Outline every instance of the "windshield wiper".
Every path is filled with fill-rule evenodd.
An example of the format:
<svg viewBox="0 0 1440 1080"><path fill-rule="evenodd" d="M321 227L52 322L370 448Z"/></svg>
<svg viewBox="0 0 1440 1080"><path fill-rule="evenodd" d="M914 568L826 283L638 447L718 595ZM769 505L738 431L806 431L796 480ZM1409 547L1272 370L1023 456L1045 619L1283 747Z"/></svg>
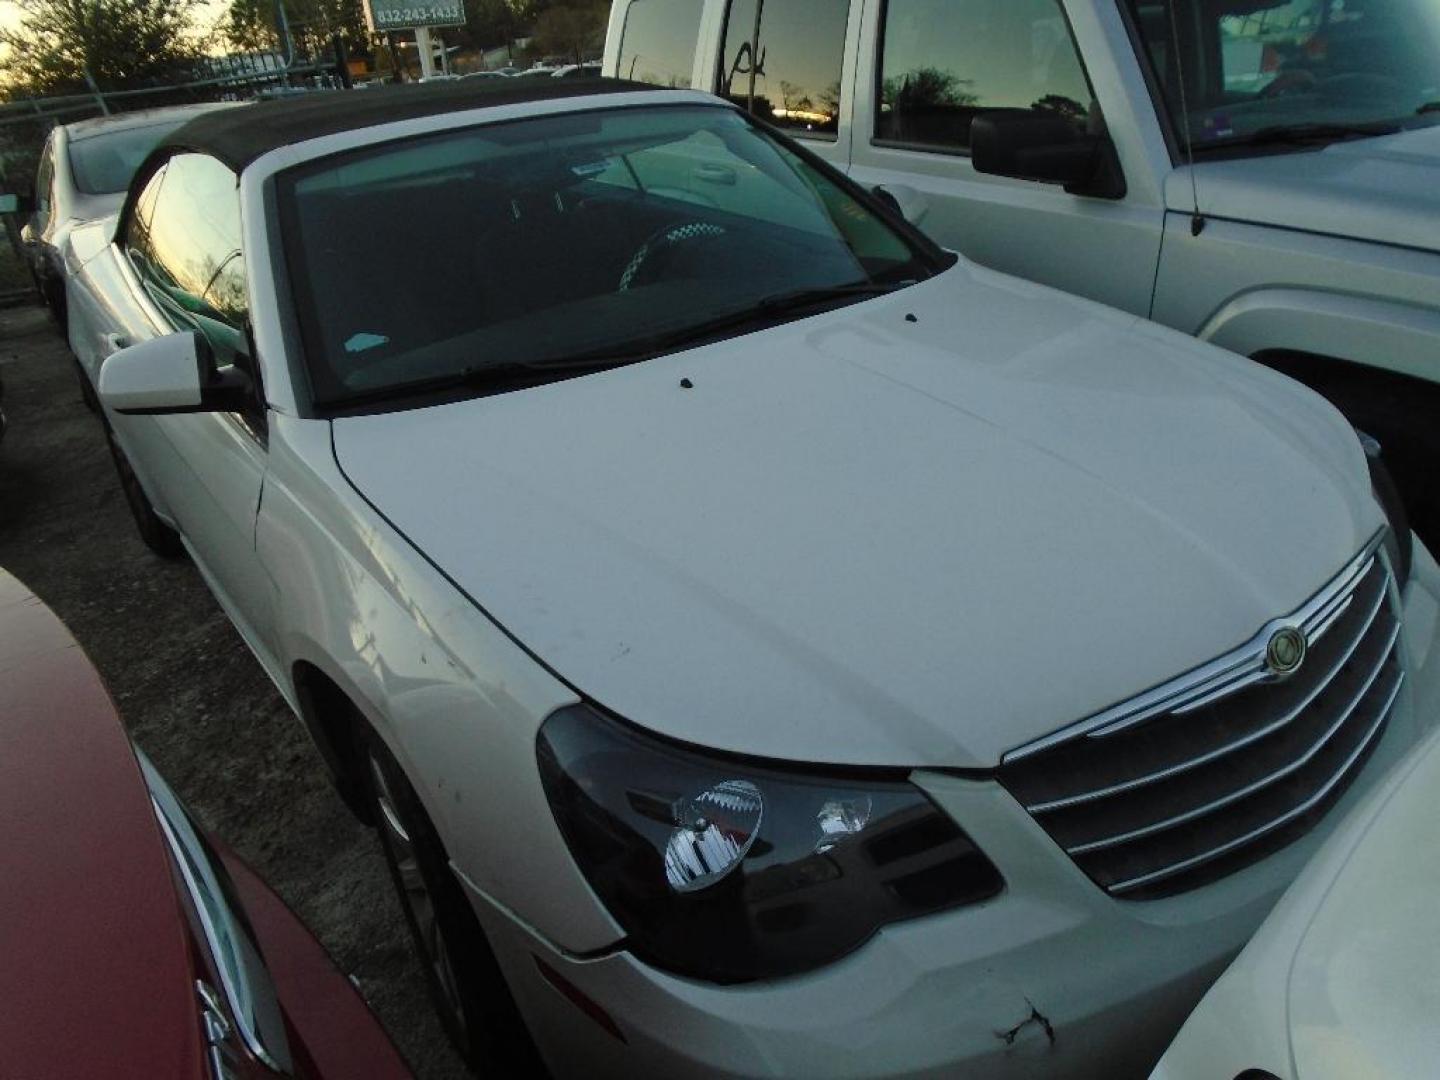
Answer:
<svg viewBox="0 0 1440 1080"><path fill-rule="evenodd" d="M780 317L813 308L834 300L884 294L915 284L914 278L899 282L887 283L868 281L793 290L764 296L744 307L676 331L655 335L621 345L573 355L567 358L566 363L615 366L642 361L717 337L727 331L751 325L771 322Z"/></svg>
<svg viewBox="0 0 1440 1080"><path fill-rule="evenodd" d="M788 312L851 296L882 295L916 283L912 278L899 282L884 283L873 281L864 281L839 285L805 288L774 294L761 298L755 306L755 310L765 314L775 314Z"/></svg>
<svg viewBox="0 0 1440 1080"><path fill-rule="evenodd" d="M768 322L779 317L843 298L885 294L916 283L912 278L900 282L886 283L868 281L793 290L765 296L743 308L680 330L563 357L552 361L507 361L468 367L454 373L355 392L316 402L319 407L345 409L391 399L469 389L498 391L547 382L556 377L586 374L639 362L700 342L740 326Z"/></svg>
<svg viewBox="0 0 1440 1080"><path fill-rule="evenodd" d="M467 389L499 390L548 381L554 376L587 374L613 366L622 361L588 358L577 358L546 362L508 361L464 368L457 372L352 392L326 399L316 399L315 404L320 407L345 409L397 398Z"/></svg>
<svg viewBox="0 0 1440 1080"><path fill-rule="evenodd" d="M1388 135L1403 130L1399 124L1386 121L1359 123L1321 123L1309 122L1264 127L1246 135L1204 143L1203 149L1239 146L1293 145L1315 145L1332 143L1352 138Z"/></svg>

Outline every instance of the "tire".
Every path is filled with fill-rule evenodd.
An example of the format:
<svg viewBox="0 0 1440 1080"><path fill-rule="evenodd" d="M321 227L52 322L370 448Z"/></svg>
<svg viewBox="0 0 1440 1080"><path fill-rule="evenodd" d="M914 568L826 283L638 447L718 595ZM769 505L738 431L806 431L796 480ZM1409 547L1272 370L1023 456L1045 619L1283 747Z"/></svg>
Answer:
<svg viewBox="0 0 1440 1080"><path fill-rule="evenodd" d="M178 533L158 517L123 451L117 443L112 429L107 422L104 427L106 438L122 489L142 540L152 552L166 558L180 558L185 552Z"/></svg>
<svg viewBox="0 0 1440 1080"><path fill-rule="evenodd" d="M48 279L43 289L45 304L55 326L63 337L66 331L68 318L67 301L63 281L58 282L53 279Z"/></svg>
<svg viewBox="0 0 1440 1080"><path fill-rule="evenodd" d="M450 1040L479 1076L543 1077L547 1074L478 919L452 871L443 845L405 774L381 739L366 726L361 736L361 754L373 815L391 876L435 1007Z"/></svg>
<svg viewBox="0 0 1440 1080"><path fill-rule="evenodd" d="M78 359L74 360L82 402L90 412L99 415L100 411L100 405L97 393L86 372Z"/></svg>

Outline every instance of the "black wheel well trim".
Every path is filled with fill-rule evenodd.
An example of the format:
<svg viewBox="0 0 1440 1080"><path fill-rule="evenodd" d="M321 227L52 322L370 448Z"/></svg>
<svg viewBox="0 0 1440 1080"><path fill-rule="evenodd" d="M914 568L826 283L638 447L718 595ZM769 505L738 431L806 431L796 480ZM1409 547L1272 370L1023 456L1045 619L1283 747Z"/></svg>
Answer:
<svg viewBox="0 0 1440 1080"><path fill-rule="evenodd" d="M1403 435L1407 442L1419 441L1420 445L1440 449L1440 439L1433 435L1435 410L1440 409L1440 377L1434 380L1349 358L1326 355L1298 349L1272 348L1250 353L1250 359L1299 382L1325 397L1349 420L1356 422L1351 412L1373 410L1379 405L1394 411L1382 424L1390 429L1369 431L1384 445L1387 436Z"/></svg>
<svg viewBox="0 0 1440 1080"><path fill-rule="evenodd" d="M298 660L291 665L291 677L298 712L321 756L343 801L357 818L368 823L372 816L365 791L361 760L358 748L359 724L369 724L362 711L349 693L321 667L307 660Z"/></svg>
<svg viewBox="0 0 1440 1080"><path fill-rule="evenodd" d="M1440 377L1434 380L1349 357L1319 353L1304 349L1281 347L1272 347L1257 350L1249 354L1249 359L1268 367L1278 368L1287 361L1297 361L1317 365L1316 369L1354 379L1392 381L1421 388L1426 392L1440 396Z"/></svg>

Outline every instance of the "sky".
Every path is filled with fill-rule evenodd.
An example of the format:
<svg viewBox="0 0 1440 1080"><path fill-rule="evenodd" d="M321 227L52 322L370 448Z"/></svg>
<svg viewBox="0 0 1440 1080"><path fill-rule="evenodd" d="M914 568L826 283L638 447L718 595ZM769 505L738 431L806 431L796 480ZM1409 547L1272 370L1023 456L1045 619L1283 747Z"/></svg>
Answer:
<svg viewBox="0 0 1440 1080"><path fill-rule="evenodd" d="M228 0L204 0L198 13L197 24L207 27L215 22L222 16L228 5ZM0 0L0 27L9 28L15 26L19 19L18 6L11 0Z"/></svg>
<svg viewBox="0 0 1440 1080"><path fill-rule="evenodd" d="M207 31L218 22L228 8L230 0L203 0L197 11L196 24L197 28L203 31ZM8 29L17 26L21 17L18 5L11 0L0 0L0 29ZM6 58L6 50L0 46L0 68L3 68Z"/></svg>

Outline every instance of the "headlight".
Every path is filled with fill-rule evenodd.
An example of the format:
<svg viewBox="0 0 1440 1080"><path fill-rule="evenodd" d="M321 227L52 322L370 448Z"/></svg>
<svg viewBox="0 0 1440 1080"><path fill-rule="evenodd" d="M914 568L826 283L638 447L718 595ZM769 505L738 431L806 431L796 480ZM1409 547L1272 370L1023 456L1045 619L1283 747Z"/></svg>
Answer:
<svg viewBox="0 0 1440 1080"><path fill-rule="evenodd" d="M717 982L732 983L799 973L841 958L889 923L987 899L1004 886L998 871L958 827L897 771L815 771L696 752L649 737L584 705L558 711L542 727L537 748L541 777L560 828L585 877L627 934L634 954L663 970Z"/></svg>

